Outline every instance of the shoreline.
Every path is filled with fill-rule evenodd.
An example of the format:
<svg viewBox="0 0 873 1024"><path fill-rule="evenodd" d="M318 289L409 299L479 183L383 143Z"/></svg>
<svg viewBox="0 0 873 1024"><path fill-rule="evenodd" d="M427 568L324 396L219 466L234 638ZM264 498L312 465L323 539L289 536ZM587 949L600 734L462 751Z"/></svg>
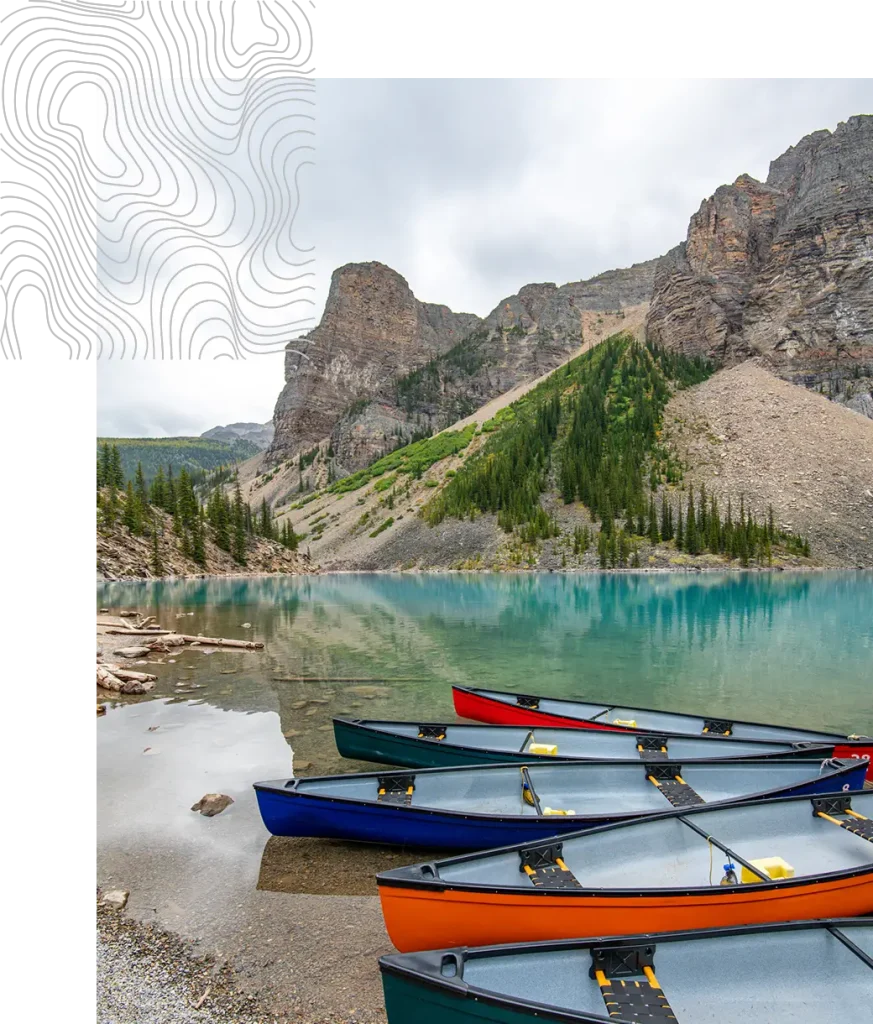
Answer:
<svg viewBox="0 0 873 1024"><path fill-rule="evenodd" d="M408 575L412 576L445 575L473 575L517 576L540 575L591 576L630 576L724 574L813 574L833 572L873 572L873 568L866 566L811 566L807 565L762 567L761 566L695 566L616 568L607 569L593 568L513 568L509 569L473 568L409 568L359 569L319 568L309 573L256 573L147 576L99 577L95 580L98 586L115 583L146 583L255 579L279 579L317 576L357 575Z"/></svg>

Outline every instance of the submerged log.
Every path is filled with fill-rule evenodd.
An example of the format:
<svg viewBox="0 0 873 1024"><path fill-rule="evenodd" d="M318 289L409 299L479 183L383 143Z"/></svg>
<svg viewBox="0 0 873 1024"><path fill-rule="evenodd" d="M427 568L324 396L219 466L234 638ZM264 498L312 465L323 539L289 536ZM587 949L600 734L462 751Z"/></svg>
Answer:
<svg viewBox="0 0 873 1024"><path fill-rule="evenodd" d="M122 681L147 682L157 680L157 675L131 670L119 665L107 663L101 666Z"/></svg>
<svg viewBox="0 0 873 1024"><path fill-rule="evenodd" d="M163 636L168 635L173 631L158 629L148 629L142 630L117 628L115 629L107 629L106 632L111 635L138 636Z"/></svg>
<svg viewBox="0 0 873 1024"><path fill-rule="evenodd" d="M252 650L263 649L265 643L257 641L246 641L240 640L187 635L181 634L182 638L185 643L228 647Z"/></svg>
<svg viewBox="0 0 873 1024"><path fill-rule="evenodd" d="M156 622L155 616L148 616L138 623L136 627L138 629L144 629L152 624Z"/></svg>

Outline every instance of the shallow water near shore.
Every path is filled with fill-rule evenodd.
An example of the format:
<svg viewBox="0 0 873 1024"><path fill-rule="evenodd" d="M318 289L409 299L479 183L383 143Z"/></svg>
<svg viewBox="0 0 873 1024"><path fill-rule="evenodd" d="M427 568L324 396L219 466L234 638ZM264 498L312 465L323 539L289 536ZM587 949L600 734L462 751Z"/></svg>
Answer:
<svg viewBox="0 0 873 1024"><path fill-rule="evenodd" d="M98 585L97 608L135 608L182 632L264 641L263 652L185 648L159 657L156 689L146 697L118 700L98 722L98 884L131 889L130 913L165 925L238 962L254 987L280 1005L308 1015L340 1013L378 1021L380 990L375 958L391 949L381 923L372 875L382 868L426 858L420 853L299 840L270 840L260 821L251 783L299 774L323 774L366 767L340 759L333 746L332 715L451 721L451 682L690 711L848 732L873 732L873 573L814 574L598 575L485 575L363 574ZM211 820L190 811L191 805L210 790L229 794L235 804Z"/></svg>

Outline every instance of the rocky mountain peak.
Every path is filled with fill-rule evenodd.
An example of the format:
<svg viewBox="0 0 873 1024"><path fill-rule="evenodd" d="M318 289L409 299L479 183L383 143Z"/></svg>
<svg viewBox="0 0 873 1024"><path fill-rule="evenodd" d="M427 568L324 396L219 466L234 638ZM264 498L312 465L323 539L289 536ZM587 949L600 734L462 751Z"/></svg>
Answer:
<svg viewBox="0 0 873 1024"><path fill-rule="evenodd" d="M727 363L758 355L784 377L851 401L856 390L869 392L873 369L873 261L869 255L873 230L873 116L860 115L840 124L835 131L817 131L801 140L771 163L766 183L745 174L714 192L691 219L685 243L670 252L658 270L646 325L647 336L658 343L690 353L703 353Z"/></svg>

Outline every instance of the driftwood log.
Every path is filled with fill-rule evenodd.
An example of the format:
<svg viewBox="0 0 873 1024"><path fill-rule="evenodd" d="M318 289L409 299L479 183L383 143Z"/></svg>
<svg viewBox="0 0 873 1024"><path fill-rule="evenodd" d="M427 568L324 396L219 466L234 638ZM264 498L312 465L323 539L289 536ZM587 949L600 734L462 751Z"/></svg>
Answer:
<svg viewBox="0 0 873 1024"><path fill-rule="evenodd" d="M157 680L157 675L135 671L113 663L106 663L100 666L122 681L139 682L153 682Z"/></svg>
<svg viewBox="0 0 873 1024"><path fill-rule="evenodd" d="M104 689L127 694L139 694L147 692L153 688L155 676L145 680L123 680L109 669L116 667L97 664L96 677L97 685Z"/></svg>
<svg viewBox="0 0 873 1024"><path fill-rule="evenodd" d="M184 642L188 644L194 643L213 646L220 646L251 650L263 649L265 643L257 641L247 641L231 639L217 638L213 638L180 634Z"/></svg>

